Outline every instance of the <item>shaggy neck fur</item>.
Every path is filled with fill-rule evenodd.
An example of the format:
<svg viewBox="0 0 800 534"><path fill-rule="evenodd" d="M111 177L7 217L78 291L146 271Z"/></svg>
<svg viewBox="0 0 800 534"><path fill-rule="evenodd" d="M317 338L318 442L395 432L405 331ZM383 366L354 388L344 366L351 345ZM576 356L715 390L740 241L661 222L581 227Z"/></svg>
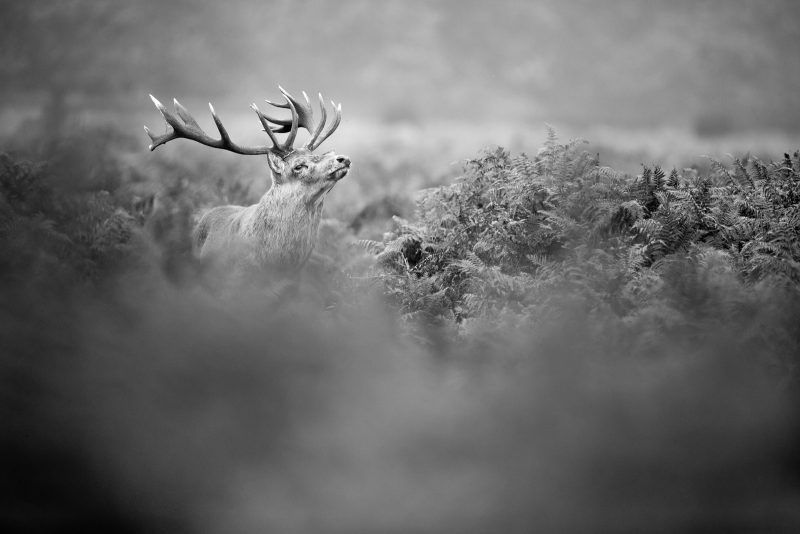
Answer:
<svg viewBox="0 0 800 534"><path fill-rule="evenodd" d="M325 196L336 182L327 183L312 189L299 182L278 183L273 179L273 186L262 197L258 203L248 207L234 206L223 206L212 209L202 217L195 232L195 246L201 256L232 253L257 265L283 271L296 271L304 265L313 251Z"/></svg>

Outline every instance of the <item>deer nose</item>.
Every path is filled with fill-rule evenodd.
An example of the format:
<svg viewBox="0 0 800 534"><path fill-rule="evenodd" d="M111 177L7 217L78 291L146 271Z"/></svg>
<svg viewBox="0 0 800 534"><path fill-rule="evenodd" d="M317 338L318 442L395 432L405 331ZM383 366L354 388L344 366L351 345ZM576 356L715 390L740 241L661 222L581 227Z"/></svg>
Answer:
<svg viewBox="0 0 800 534"><path fill-rule="evenodd" d="M336 157L336 162L348 168L351 164L351 160L346 156L340 155Z"/></svg>

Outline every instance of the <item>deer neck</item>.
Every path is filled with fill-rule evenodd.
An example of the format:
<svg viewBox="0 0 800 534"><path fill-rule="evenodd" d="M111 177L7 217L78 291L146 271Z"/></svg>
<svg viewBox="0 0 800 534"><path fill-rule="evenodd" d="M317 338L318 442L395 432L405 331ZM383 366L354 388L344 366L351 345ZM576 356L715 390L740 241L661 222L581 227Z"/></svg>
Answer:
<svg viewBox="0 0 800 534"><path fill-rule="evenodd" d="M319 210L322 206L324 198L331 188L330 186L320 189L313 189L299 183L292 183L288 184L274 184L261 198L258 205L270 209L275 213L287 211L295 212L302 211L314 212Z"/></svg>
<svg viewBox="0 0 800 534"><path fill-rule="evenodd" d="M304 249L313 246L321 216L323 196L315 199L315 192L302 184L287 184L275 185L263 195L258 204L255 205L254 224L263 229L261 236L270 241L277 239L283 239L286 246L297 246Z"/></svg>
<svg viewBox="0 0 800 534"><path fill-rule="evenodd" d="M268 264L279 269L295 270L303 265L310 255L314 247L321 216L322 202L315 204L309 201L311 192L300 184L283 184L274 186L262 196L259 202L248 209L246 234L251 238L256 246L257 261Z"/></svg>

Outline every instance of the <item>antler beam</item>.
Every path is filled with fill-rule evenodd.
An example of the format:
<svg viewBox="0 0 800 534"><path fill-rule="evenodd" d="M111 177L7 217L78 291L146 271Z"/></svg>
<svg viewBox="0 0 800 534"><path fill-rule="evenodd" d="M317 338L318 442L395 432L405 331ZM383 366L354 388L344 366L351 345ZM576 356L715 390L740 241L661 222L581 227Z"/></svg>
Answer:
<svg viewBox="0 0 800 534"><path fill-rule="evenodd" d="M160 146L172 140L179 138L189 139L209 147L222 149L245 155L262 155L274 151L274 147L262 146L251 147L239 145L233 142L215 111L213 105L209 103L209 107L216 126L220 135L220 139L214 139L204 132L185 107L174 98L175 114L171 112L152 95L150 97L168 125L167 132L162 135L157 135L151 132L147 125L143 128L153 142L148 146L151 151Z"/></svg>
<svg viewBox="0 0 800 534"><path fill-rule="evenodd" d="M328 128L324 128L327 117L327 113L321 92L319 96L319 104L321 112L321 121L314 126L313 111L307 95L303 92L305 102L297 99L279 86L281 92L286 100L286 103L276 103L266 100L269 104L276 107L290 110L292 115L291 119L279 119L270 117L261 112L255 103L251 105L274 146L242 146L233 142L211 104L208 105L221 139L216 139L205 133L184 106L174 99L175 113L171 112L152 95L150 97L167 124L167 132L161 135L155 135L146 125L144 128L152 142L149 146L150 151L174 139L185 138L213 148L218 148L245 155L262 155L271 152L284 156L291 152L299 126L305 129L312 135L303 149L314 150L335 131L341 120L341 104L336 105L332 100L335 118ZM275 133L289 133L284 142L280 143L276 137ZM278 128L273 128L269 123L273 123Z"/></svg>

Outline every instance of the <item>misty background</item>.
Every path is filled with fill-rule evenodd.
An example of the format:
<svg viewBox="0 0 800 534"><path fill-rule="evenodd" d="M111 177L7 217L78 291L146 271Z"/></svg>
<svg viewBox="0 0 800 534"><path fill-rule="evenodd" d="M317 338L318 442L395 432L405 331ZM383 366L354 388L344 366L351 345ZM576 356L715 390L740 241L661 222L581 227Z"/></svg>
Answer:
<svg viewBox="0 0 800 534"><path fill-rule="evenodd" d="M731 214L745 193L709 203L716 182L699 180L713 158L749 154L782 162L769 168L782 184L767 224L786 230L800 156L782 156L800 146L800 3L793 0L478 1L474 0L198 1L0 0L0 427L0 529L4 532L461 532L797 532L800 521L797 282L796 241L786 238L784 286L758 277L744 282L729 253L698 241L651 267L641 267L642 245L630 233L602 238L632 247L576 253L572 265L540 257L542 277L497 268L453 262L464 285L485 283L486 306L508 303L483 315L425 314L450 293L424 277L379 271L374 254L352 245L359 238L397 240L414 233L414 199L423 188L444 184L485 183L487 176L547 181L542 162L483 149L498 145L535 156L552 125L560 142L585 137L587 145L544 144L566 166L586 166L567 183L576 199L584 182L628 184L646 165L695 169L674 174L687 206L702 186L711 208ZM212 137L217 135L206 104L211 101L234 140L253 145L267 140L248 104L279 100L278 83L297 97L303 91L342 103L343 123L322 148L350 155L354 169L327 198L318 248L335 266L299 288L265 275L224 286L225 273L192 257L188 239L196 213L213 205L255 203L269 185L264 158L247 158L180 140L150 153L143 124L160 134L164 122L147 95L180 100ZM398 302L416 299L430 309L404 309ZM541 280L535 296L514 293ZM430 228L452 236L460 227ZM590 196L597 212L610 205Z"/></svg>
<svg viewBox="0 0 800 534"><path fill-rule="evenodd" d="M344 124L336 140L336 148L357 157L367 143L391 153L401 150L427 158L438 168L492 143L531 152L543 138L545 121L565 137L586 138L612 162L634 172L640 163L656 161L666 167L693 165L702 153L718 156L737 151L766 151L768 146L797 139L800 102L800 32L796 23L800 8L794 0L612 1L417 1L173 1L99 2L76 0L58 1L2 1L0 116L3 133L19 132L32 138L55 133L73 118L85 123L107 123L138 136L144 123L157 128L161 120L146 95L150 92L165 103L175 96L206 126L213 128L206 104L211 100L236 139L261 140L249 103L278 98L277 84L298 95L302 90L344 103Z"/></svg>

